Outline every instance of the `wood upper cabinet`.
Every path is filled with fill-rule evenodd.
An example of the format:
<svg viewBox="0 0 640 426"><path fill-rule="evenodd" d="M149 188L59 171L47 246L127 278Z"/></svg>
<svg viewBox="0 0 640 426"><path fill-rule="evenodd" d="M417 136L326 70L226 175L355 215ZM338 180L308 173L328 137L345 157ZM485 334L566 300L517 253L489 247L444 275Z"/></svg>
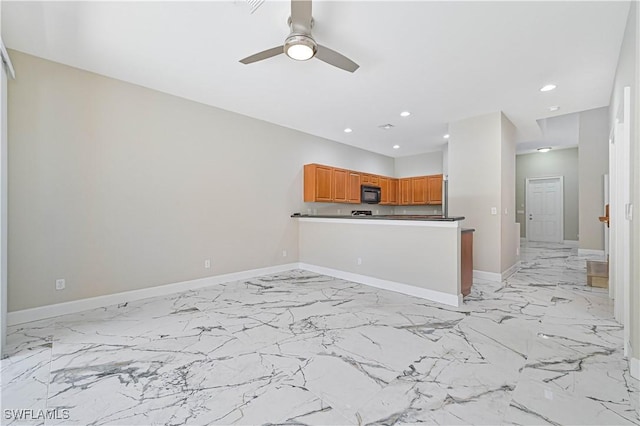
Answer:
<svg viewBox="0 0 640 426"><path fill-rule="evenodd" d="M361 200L361 184L379 186L381 190L381 204L390 205L417 205L442 204L442 175L410 177L398 179L385 176L380 176L316 164L306 164L304 168L304 202L330 202L359 204Z"/></svg>
<svg viewBox="0 0 640 426"><path fill-rule="evenodd" d="M332 172L333 194L333 202L347 202L349 190L348 183L349 185L349 172L346 170L333 168Z"/></svg>
<svg viewBox="0 0 640 426"><path fill-rule="evenodd" d="M412 197L411 196L411 178L400 178L399 181L399 205L407 205L411 204Z"/></svg>
<svg viewBox="0 0 640 426"><path fill-rule="evenodd" d="M422 176L420 177L416 177L410 178L411 184L411 200L410 204L421 205L428 204L429 199L428 186L428 176Z"/></svg>
<svg viewBox="0 0 640 426"><path fill-rule="evenodd" d="M443 175L433 175L428 177L429 204L439 205L442 204L442 189Z"/></svg>
<svg viewBox="0 0 640 426"><path fill-rule="evenodd" d="M350 170L348 180L348 194L347 201L350 203L355 203L357 204L361 202L361 174L351 171Z"/></svg>
<svg viewBox="0 0 640 426"><path fill-rule="evenodd" d="M393 205L397 205L399 201L398 199L399 185L399 179L390 178L389 181L389 204Z"/></svg>
<svg viewBox="0 0 640 426"><path fill-rule="evenodd" d="M389 204L389 188L390 178L384 177L379 177L379 185L381 189L381 193L380 204Z"/></svg>
<svg viewBox="0 0 640 426"><path fill-rule="evenodd" d="M316 164L308 164L304 166L304 202L330 202L333 200L332 187L332 174L333 168Z"/></svg>

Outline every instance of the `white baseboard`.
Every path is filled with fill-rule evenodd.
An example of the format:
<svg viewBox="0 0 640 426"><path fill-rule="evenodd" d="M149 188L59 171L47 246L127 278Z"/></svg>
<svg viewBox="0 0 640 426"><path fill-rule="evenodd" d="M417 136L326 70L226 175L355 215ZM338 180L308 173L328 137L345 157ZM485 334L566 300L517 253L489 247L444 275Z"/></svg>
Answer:
<svg viewBox="0 0 640 426"><path fill-rule="evenodd" d="M521 261L518 261L511 266L511 267L501 273L501 280L503 280L507 278L512 275L520 269L521 265Z"/></svg>
<svg viewBox="0 0 640 426"><path fill-rule="evenodd" d="M574 247L578 247L579 243L577 240L565 240L564 239L563 244L566 245Z"/></svg>
<svg viewBox="0 0 640 426"><path fill-rule="evenodd" d="M500 273L496 273L477 270L473 270L473 278L483 279L484 280L497 282L501 282L502 280L502 276Z"/></svg>
<svg viewBox="0 0 640 426"><path fill-rule="evenodd" d="M346 280L386 290L392 291L425 299L457 307L462 305L462 294L455 295L427 289L401 283L376 278L359 274L304 263L300 263L300 268L305 270Z"/></svg>
<svg viewBox="0 0 640 426"><path fill-rule="evenodd" d="M630 373L633 378L640 380L640 359L631 357L629 360L630 366Z"/></svg>
<svg viewBox="0 0 640 426"><path fill-rule="evenodd" d="M98 308L159 296L164 296L185 291L198 289L227 282L250 279L259 276L283 272L300 268L298 263L286 264L226 274L164 285L83 299L16 311L7 313L7 325L14 325L83 311Z"/></svg>
<svg viewBox="0 0 640 426"><path fill-rule="evenodd" d="M582 249L579 249L578 251L578 255L599 255L604 257L604 250L583 249Z"/></svg>

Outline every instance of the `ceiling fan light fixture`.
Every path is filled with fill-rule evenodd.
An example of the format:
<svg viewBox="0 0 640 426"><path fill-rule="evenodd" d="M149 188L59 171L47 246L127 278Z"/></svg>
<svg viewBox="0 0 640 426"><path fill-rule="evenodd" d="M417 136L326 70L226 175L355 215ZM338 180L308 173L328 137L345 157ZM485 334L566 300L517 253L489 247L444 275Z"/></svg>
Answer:
<svg viewBox="0 0 640 426"><path fill-rule="evenodd" d="M284 49L285 54L292 59L302 61L308 60L314 57L317 51L317 44L310 36L296 34L298 35L291 35L285 40Z"/></svg>

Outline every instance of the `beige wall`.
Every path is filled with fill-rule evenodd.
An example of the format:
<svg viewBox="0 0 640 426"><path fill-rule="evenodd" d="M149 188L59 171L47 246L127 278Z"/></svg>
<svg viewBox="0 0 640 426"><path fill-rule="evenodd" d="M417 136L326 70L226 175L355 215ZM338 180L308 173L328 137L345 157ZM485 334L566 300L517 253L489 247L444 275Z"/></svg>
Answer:
<svg viewBox="0 0 640 426"><path fill-rule="evenodd" d="M496 112L455 122L449 124L449 165L449 215L454 216L459 215L467 217L462 226L476 229L474 236L474 270L496 273L501 273L501 215L491 215L491 208L496 207L500 212L502 195L501 186L501 113Z"/></svg>
<svg viewBox="0 0 640 426"><path fill-rule="evenodd" d="M603 177L608 171L608 143L609 137L608 108L605 107L581 112L579 120L579 248L584 249L604 250L604 235L603 226L598 218L604 214L604 184Z"/></svg>
<svg viewBox="0 0 640 426"><path fill-rule="evenodd" d="M464 227L474 228L474 270L496 274L501 274L513 266L517 261L518 235L513 208L515 201L515 127L500 111L463 120L449 124L448 160L449 190L449 214L465 216ZM496 214L492 214L492 208L496 208Z"/></svg>
<svg viewBox="0 0 640 426"><path fill-rule="evenodd" d="M564 176L564 239L578 241L578 193L578 147L569 149L553 150L546 153L536 153L517 155L516 160L516 210L525 211L526 201L526 178ZM526 218L524 213L520 213L515 216L520 225L521 236L526 238Z"/></svg>
<svg viewBox="0 0 640 426"><path fill-rule="evenodd" d="M395 177L399 178L426 175L439 174L443 172L443 155L442 151L437 151L417 155L394 158Z"/></svg>
<svg viewBox="0 0 640 426"><path fill-rule="evenodd" d="M339 223L331 219L325 222L320 222L300 220L300 261L308 264L395 282L447 294L457 298L460 293L460 230L456 223L445 223L446 227L441 227L439 222L431 226L416 226L409 224L398 223L391 225L376 220L372 225L361 221L346 223ZM362 264L357 265L359 257Z"/></svg>
<svg viewBox="0 0 640 426"><path fill-rule="evenodd" d="M519 235L518 228L515 218L515 211L513 207L515 203L516 193L515 186L516 170L516 129L512 122L503 114L501 114L501 207L499 211L501 219L501 272L505 272L510 268L518 261Z"/></svg>
<svg viewBox="0 0 640 426"><path fill-rule="evenodd" d="M302 199L302 165L317 162L393 176L393 159L208 106L11 51L18 78L9 82L9 289L9 311L172 283L209 276L298 261L298 223L288 215L311 208L338 209L336 205L303 204ZM54 289L57 278L65 278L67 288L61 292ZM204 269L204 259L212 260L212 269Z"/></svg>
<svg viewBox="0 0 640 426"><path fill-rule="evenodd" d="M637 260L640 256L640 224L637 211L640 206L640 120L638 116L638 106L640 102L640 30L638 23L640 19L640 8L636 2L632 2L622 45L611 97L608 128L613 129L618 112L618 106L622 103L624 86L632 87L631 104L631 149L632 153L631 168L632 181L631 194L631 201L635 207L634 219L631 223L632 236L631 249L632 268L631 275L631 352L636 368L640 367L640 264ZM636 377L640 378L640 372L635 370Z"/></svg>

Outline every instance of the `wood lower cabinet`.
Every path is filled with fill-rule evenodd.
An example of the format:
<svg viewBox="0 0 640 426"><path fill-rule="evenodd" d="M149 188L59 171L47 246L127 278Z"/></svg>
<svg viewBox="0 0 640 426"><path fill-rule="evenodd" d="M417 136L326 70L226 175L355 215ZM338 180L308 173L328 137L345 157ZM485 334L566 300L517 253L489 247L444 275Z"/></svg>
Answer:
<svg viewBox="0 0 640 426"><path fill-rule="evenodd" d="M473 281L473 235L474 229L463 228L461 231L461 292L463 296L467 296L470 293Z"/></svg>

